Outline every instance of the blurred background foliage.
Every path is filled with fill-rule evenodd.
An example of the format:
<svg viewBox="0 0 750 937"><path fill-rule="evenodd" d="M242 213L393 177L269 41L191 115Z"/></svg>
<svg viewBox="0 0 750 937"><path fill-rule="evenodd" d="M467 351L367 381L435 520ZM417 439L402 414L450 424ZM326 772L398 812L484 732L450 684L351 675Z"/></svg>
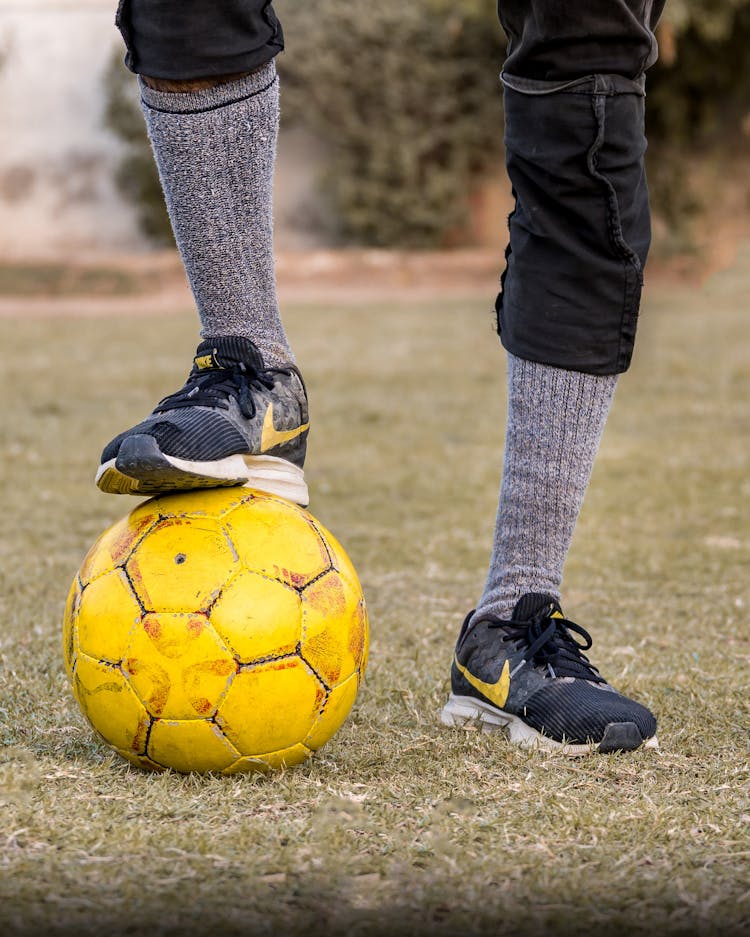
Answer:
<svg viewBox="0 0 750 937"><path fill-rule="evenodd" d="M144 235L156 245L173 244L173 236L163 197L156 167L153 158L138 100L138 86L133 76L124 66L119 49L112 61L105 77L106 90L105 123L123 143L123 153L117 168L115 181L118 189L136 208L139 225Z"/></svg>
<svg viewBox="0 0 750 937"><path fill-rule="evenodd" d="M381 0L376 5L363 0L318 0L289 11L287 33L304 37L304 47L281 61L286 119L301 123L323 141L329 163L322 183L333 208L341 240L378 246L433 246L466 220L467 195L475 178L501 159L502 115L498 76L505 44L490 3L425 0L404 4L398 0Z"/></svg>
<svg viewBox="0 0 750 937"><path fill-rule="evenodd" d="M293 52L278 59L283 81L283 118L286 124L302 126L321 143L327 159L320 186L334 228L324 233L329 240L360 245L419 248L449 245L466 224L473 192L502 160L502 102L498 76L506 47L491 0L413 0L408 5L399 0L316 0L315 4L277 0L276 6ZM661 55L648 80L647 128L650 142L649 171L654 210L671 230L678 233L705 206L686 183L692 154L734 152L750 145L750 0L670 0L658 33ZM171 238L156 175L134 93L134 83L118 60L108 75L108 125L128 145L118 176L119 187L138 205L144 233L162 243Z"/></svg>

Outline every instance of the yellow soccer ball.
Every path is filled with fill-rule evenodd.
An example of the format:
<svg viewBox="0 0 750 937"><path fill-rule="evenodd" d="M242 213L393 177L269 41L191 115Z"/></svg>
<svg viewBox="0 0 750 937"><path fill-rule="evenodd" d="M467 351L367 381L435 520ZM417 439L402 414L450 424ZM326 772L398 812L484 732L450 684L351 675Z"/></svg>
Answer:
<svg viewBox="0 0 750 937"><path fill-rule="evenodd" d="M95 731L127 760L143 769L232 773L292 766L305 760L331 738L349 715L365 670L368 646L368 618L356 571L339 543L310 513L285 500L239 487L170 494L146 501L105 532L89 551L71 588L64 616L63 641L65 662L75 698Z"/></svg>

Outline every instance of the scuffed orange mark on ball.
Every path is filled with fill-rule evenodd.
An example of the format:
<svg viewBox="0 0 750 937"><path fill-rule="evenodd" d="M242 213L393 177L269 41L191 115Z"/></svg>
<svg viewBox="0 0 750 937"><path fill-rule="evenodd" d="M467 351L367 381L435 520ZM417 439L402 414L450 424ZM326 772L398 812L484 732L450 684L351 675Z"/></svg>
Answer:
<svg viewBox="0 0 750 937"><path fill-rule="evenodd" d="M191 618L187 624L187 630L188 636L194 639L199 637L203 633L205 623L203 619L197 618Z"/></svg>
<svg viewBox="0 0 750 937"><path fill-rule="evenodd" d="M170 616L164 620L155 615L147 615L144 619L143 628L156 649L162 656L172 660L177 660L194 653L192 642L199 640L204 631L206 624L205 619L199 615L192 616L186 620L174 619Z"/></svg>
<svg viewBox="0 0 750 937"><path fill-rule="evenodd" d="M322 708L327 695L325 690L322 687L318 686L316 690L316 694L314 706L313 711L316 714L320 712Z"/></svg>
<svg viewBox="0 0 750 937"><path fill-rule="evenodd" d="M304 647L304 652L306 656L315 667L328 686L332 686L339 682L343 667L339 645L327 630L313 637L308 638Z"/></svg>
<svg viewBox="0 0 750 937"><path fill-rule="evenodd" d="M206 716L212 711L213 707L210 701L204 697L191 701L194 709L199 715Z"/></svg>
<svg viewBox="0 0 750 937"><path fill-rule="evenodd" d="M153 609L153 604L149 594L144 583L143 576L139 565L137 556L132 556L129 561L126 568L134 590L143 605L147 609Z"/></svg>
<svg viewBox="0 0 750 937"><path fill-rule="evenodd" d="M145 631L153 641L158 642L162 634L162 626L160 621L155 617L150 617L145 620L143 626Z"/></svg>
<svg viewBox="0 0 750 937"><path fill-rule="evenodd" d="M274 577L298 590L302 589L310 577L305 575L274 564L273 569Z"/></svg>
<svg viewBox="0 0 750 937"><path fill-rule="evenodd" d="M304 598L318 613L327 616L333 616L340 615L345 611L346 601L343 585L337 574L333 573L324 576L306 590Z"/></svg>
<svg viewBox="0 0 750 937"><path fill-rule="evenodd" d="M124 663L124 668L132 677L137 678L134 688L151 714L157 717L162 714L166 705L171 688L171 680L167 671L152 661L143 661L137 658L128 658Z"/></svg>
<svg viewBox="0 0 750 937"><path fill-rule="evenodd" d="M145 754L146 748L146 742L148 730L148 724L140 723L130 746L130 750L134 753L140 755Z"/></svg>
<svg viewBox="0 0 750 937"><path fill-rule="evenodd" d="M236 663L232 659L220 658L212 660L201 661L188 667L183 671L182 680L184 692L191 706L198 715L205 716L213 712L226 685L222 686L223 682L236 672ZM217 687L217 677L221 681Z"/></svg>
<svg viewBox="0 0 750 937"><path fill-rule="evenodd" d="M116 566L126 561L132 550L134 545L138 540L142 534L154 521L154 515L149 515L134 523L130 522L124 531L114 542L111 548L111 554Z"/></svg>
<svg viewBox="0 0 750 937"><path fill-rule="evenodd" d="M361 665L365 643L365 633L366 621L364 605L361 600L357 606L353 615L349 635L349 649L358 667Z"/></svg>

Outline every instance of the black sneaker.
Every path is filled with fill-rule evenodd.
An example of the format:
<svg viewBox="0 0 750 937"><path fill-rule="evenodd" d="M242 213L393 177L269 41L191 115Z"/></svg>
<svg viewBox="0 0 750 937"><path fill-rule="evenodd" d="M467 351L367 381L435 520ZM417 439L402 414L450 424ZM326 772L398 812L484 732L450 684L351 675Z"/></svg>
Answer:
<svg viewBox="0 0 750 937"><path fill-rule="evenodd" d="M488 617L469 625L473 612L466 618L460 633L451 670L452 691L440 717L445 725L460 726L475 721L486 731L505 730L513 743L576 755L597 752L631 751L641 746L658 747L655 717L648 709L613 690L581 651L589 650L592 640L586 629L564 618L559 604L549 595L528 593L519 600L509 621ZM585 643L579 645L573 634L581 635Z"/></svg>
<svg viewBox="0 0 750 937"><path fill-rule="evenodd" d="M116 437L104 449L95 482L100 489L108 493L148 495L187 489L243 485L269 492L306 506L309 498L303 471L309 425L306 391L300 374L294 366L266 369L259 349L248 339L240 337L208 338L198 346L192 370L182 390L162 400L146 420Z"/></svg>

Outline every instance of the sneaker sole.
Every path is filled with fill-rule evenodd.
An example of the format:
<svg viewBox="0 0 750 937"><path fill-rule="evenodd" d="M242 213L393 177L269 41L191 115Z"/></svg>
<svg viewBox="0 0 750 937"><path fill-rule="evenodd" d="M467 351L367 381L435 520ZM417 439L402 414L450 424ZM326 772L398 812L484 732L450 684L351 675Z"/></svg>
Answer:
<svg viewBox="0 0 750 937"><path fill-rule="evenodd" d="M115 494L149 495L204 488L242 486L249 487L284 498L305 507L309 504L309 496L302 469L283 459L270 456L234 455L221 460L204 462L189 461L162 453L154 437L144 434L137 434L124 439L116 458L100 465L95 478L96 484L103 492Z"/></svg>
<svg viewBox="0 0 750 937"><path fill-rule="evenodd" d="M485 733L505 732L510 742L525 748L538 749L570 756L580 756L597 752L602 754L621 751L632 751L641 747L659 749L656 735L648 739L643 739L636 725L631 722L609 724L600 743L578 744L558 742L542 734L525 723L518 716L503 712L475 698L451 694L441 714L441 721L445 726L464 727L477 723Z"/></svg>

